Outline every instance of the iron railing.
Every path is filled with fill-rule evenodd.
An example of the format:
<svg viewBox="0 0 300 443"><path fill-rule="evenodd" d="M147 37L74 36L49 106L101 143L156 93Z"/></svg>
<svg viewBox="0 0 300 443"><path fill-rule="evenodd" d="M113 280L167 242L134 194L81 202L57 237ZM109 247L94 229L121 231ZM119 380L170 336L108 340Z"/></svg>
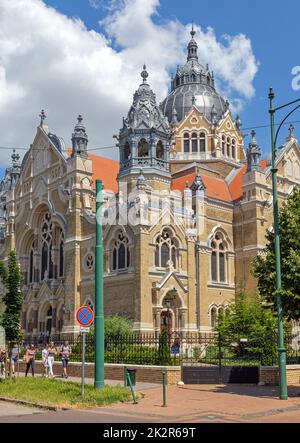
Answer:
<svg viewBox="0 0 300 443"><path fill-rule="evenodd" d="M172 334L166 337L155 333L151 334L132 333L125 335L105 335L105 362L109 363L145 365L165 365L172 366L184 364L199 364L215 366L272 366L277 365L277 338L272 335L256 337L252 339L235 339L228 337L223 337L219 334ZM68 341L72 349L70 361L81 362L81 337L54 335L47 338L47 342L53 341L57 349L56 359L59 359L60 348L64 341ZM287 364L300 364L300 338L289 334L286 338ZM37 337L28 338L20 344L21 355L32 342L38 350L36 358L40 357L45 343ZM86 362L94 362L95 353L94 346L94 338L91 334L86 336Z"/></svg>

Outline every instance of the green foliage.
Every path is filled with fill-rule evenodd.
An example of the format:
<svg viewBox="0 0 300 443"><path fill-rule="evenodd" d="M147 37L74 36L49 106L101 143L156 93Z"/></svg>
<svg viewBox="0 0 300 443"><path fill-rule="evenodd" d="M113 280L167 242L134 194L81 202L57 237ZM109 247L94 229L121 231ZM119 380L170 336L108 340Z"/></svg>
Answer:
<svg viewBox="0 0 300 443"><path fill-rule="evenodd" d="M106 317L104 321L105 323L105 334L108 336L129 335L133 333L133 322L127 318L116 315L114 316L110 316ZM88 336L93 338L94 334L94 324L90 329Z"/></svg>
<svg viewBox="0 0 300 443"><path fill-rule="evenodd" d="M21 279L21 273L17 259L16 254L13 250L9 255L8 260L8 271L4 271L3 262L1 265L0 272L3 272L2 276L6 290L3 299L5 310L2 316L2 325L5 329L6 339L11 342L16 341L20 341L22 338L20 323L21 312L23 300L23 295L20 289Z"/></svg>
<svg viewBox="0 0 300 443"><path fill-rule="evenodd" d="M121 401L128 401L130 398L130 389L119 386L105 386L103 390L97 392L92 385L85 385L85 394L83 398L81 395L81 387L80 383L66 382L58 380L28 377L28 378L22 377L18 378L0 379L0 385L1 395L7 398L36 402L40 404L71 408L82 407L91 407L107 405Z"/></svg>
<svg viewBox="0 0 300 443"><path fill-rule="evenodd" d="M300 320L300 190L295 189L293 193L288 199L286 204L281 208L279 216L279 230L281 247L282 285L281 295L283 304L284 316L289 320ZM267 232L266 238L267 238L266 257L258 257L254 259L253 266L253 274L258 280L258 288L262 297L276 309L276 283L274 243L274 232Z"/></svg>
<svg viewBox="0 0 300 443"><path fill-rule="evenodd" d="M245 293L241 293L237 295L235 303L231 305L227 313L218 320L217 331L221 334L222 351L225 356L230 348L230 354L233 353L235 357L249 359L259 360L263 365L272 364L276 359L276 338L277 322L276 318L271 310L263 305L259 296L251 296ZM241 338L249 340L246 344L241 342Z"/></svg>
<svg viewBox="0 0 300 443"><path fill-rule="evenodd" d="M158 355L158 360L160 365L168 365L170 361L170 350L168 337L168 333L166 330L162 330L160 334L159 340Z"/></svg>

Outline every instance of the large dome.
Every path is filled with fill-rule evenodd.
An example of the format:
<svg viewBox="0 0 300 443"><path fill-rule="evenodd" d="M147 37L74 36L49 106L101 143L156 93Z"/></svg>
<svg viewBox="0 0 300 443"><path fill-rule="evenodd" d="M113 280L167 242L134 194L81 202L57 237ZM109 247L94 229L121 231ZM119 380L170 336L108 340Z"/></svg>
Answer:
<svg viewBox="0 0 300 443"><path fill-rule="evenodd" d="M205 69L198 61L197 51L198 47L194 38L195 32L193 28L191 34L192 38L189 43L188 48L188 55L186 65L177 68L176 76L172 79L171 88L171 92L161 105L163 113L168 119L170 123L180 122L191 110L194 104L200 112L204 114L207 119L215 123L221 119L229 107L229 103L218 94L215 89L214 75L209 70L208 65Z"/></svg>
<svg viewBox="0 0 300 443"><path fill-rule="evenodd" d="M204 114L210 122L214 118L218 121L220 120L228 108L228 106L223 98L211 87L198 83L192 83L183 85L173 90L163 102L162 105L163 114L168 118L170 124L175 114L177 117L177 121L180 122L191 110L194 104L200 112ZM176 115L174 112L175 109Z"/></svg>

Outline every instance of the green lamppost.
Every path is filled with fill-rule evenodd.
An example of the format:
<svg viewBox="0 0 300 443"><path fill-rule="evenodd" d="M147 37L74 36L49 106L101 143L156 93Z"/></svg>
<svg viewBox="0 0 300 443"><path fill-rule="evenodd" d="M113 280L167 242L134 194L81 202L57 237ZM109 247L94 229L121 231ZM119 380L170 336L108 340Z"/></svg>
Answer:
<svg viewBox="0 0 300 443"><path fill-rule="evenodd" d="M277 306L278 324L278 349L279 367L280 389L280 397L283 401L288 399L286 369L286 352L284 336L283 315L283 309L280 291L282 287L281 262L279 226L279 210L278 203L277 180L277 174L278 170L276 166L276 161L277 141L279 133L283 125L293 112L300 108L300 105L296 106L281 122L275 135L275 113L280 110L299 102L300 102L300 99L288 103L276 108L273 107L273 102L275 95L271 87L269 93L270 107L269 111L271 122L271 133L272 155L272 173L273 195L274 225L275 249L276 275Z"/></svg>
<svg viewBox="0 0 300 443"><path fill-rule="evenodd" d="M100 180L96 180L96 245L95 268L95 367L94 386L96 390L101 390L104 386L104 320L103 297L103 254L102 221L103 188L102 181Z"/></svg>

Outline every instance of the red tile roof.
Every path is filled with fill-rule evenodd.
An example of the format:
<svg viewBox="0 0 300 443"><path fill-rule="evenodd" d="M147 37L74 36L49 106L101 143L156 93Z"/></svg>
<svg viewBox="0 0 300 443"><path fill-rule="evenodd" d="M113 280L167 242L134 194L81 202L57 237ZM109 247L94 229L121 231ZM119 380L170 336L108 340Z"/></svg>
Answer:
<svg viewBox="0 0 300 443"><path fill-rule="evenodd" d="M244 166L237 173L233 179L229 184L229 189L233 201L239 200L243 195L242 187L243 183L243 176L246 172L248 167Z"/></svg>
<svg viewBox="0 0 300 443"><path fill-rule="evenodd" d="M119 172L119 162L108 158L88 153L88 157L92 160L93 166L93 177L92 175L93 183L93 188L95 185L96 179L102 179L104 188L108 191L112 191L116 194L118 191L117 176ZM68 155L71 155L72 149L68 147L67 151Z"/></svg>
<svg viewBox="0 0 300 443"><path fill-rule="evenodd" d="M227 185L225 181L221 179L219 179L201 174L201 177L206 188L206 195L209 197L220 200L230 202L232 199ZM193 173L172 180L172 190L177 190L183 192L186 187L186 183L188 181L189 187L193 184L196 174L197 173Z"/></svg>
<svg viewBox="0 0 300 443"><path fill-rule="evenodd" d="M95 155L91 154L87 154L93 163L93 186L95 186L96 179L102 179L104 187L107 191L112 191L116 194L118 191L117 176L119 172L119 161L113 160L108 158Z"/></svg>

